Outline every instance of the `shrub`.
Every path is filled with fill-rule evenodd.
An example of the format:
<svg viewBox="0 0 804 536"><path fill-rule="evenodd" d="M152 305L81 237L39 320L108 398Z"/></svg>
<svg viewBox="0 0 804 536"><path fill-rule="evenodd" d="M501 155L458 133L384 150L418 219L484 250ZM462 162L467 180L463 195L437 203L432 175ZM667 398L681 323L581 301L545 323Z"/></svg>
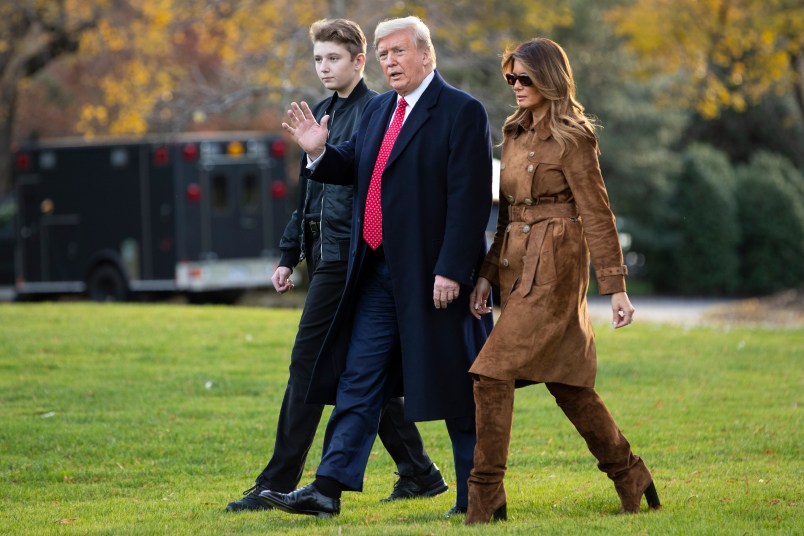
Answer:
<svg viewBox="0 0 804 536"><path fill-rule="evenodd" d="M737 172L738 182L737 195L739 219L742 238L739 247L740 262L741 292L752 294L764 294L804 285L804 176L786 158L768 153L757 153L746 166L740 167Z"/></svg>
<svg viewBox="0 0 804 536"><path fill-rule="evenodd" d="M664 243L669 246L661 257L665 264L662 288L688 295L720 295L732 293L737 287L739 266L737 252L739 233L737 222L737 208L734 193L734 171L724 153L705 145L693 145L684 152L680 172L675 183L675 190L670 200L670 209L663 222Z"/></svg>

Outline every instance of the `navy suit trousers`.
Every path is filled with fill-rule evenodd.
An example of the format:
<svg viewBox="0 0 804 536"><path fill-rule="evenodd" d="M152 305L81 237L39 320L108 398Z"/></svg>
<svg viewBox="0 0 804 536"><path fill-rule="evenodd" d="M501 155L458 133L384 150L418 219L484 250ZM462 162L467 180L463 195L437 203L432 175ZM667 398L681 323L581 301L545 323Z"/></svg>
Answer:
<svg viewBox="0 0 804 536"><path fill-rule="evenodd" d="M288 381L279 415L273 454L257 480L270 489L286 493L296 489L302 476L307 455L310 449L324 409L323 405L304 403L317 353L321 347L336 310L346 282L346 261L336 261L324 262L320 260L320 234L307 236L307 259L311 280L298 331L291 355ZM393 398L387 402L380 429L380 438L397 466L397 473L406 476L416 476L425 473L431 469L432 464L415 424L404 420L404 407L402 398Z"/></svg>
<svg viewBox="0 0 804 536"><path fill-rule="evenodd" d="M401 380L400 341L395 302L389 270L381 251L368 253L359 281L360 289L356 303L351 336L344 369L338 385L335 407L328 423L324 440L324 452L316 475L332 478L349 490L362 491L365 470L378 429L383 407L391 397ZM475 423L472 417L445 420L452 443L457 483L457 506L466 507L468 502L468 477L472 466L475 441Z"/></svg>

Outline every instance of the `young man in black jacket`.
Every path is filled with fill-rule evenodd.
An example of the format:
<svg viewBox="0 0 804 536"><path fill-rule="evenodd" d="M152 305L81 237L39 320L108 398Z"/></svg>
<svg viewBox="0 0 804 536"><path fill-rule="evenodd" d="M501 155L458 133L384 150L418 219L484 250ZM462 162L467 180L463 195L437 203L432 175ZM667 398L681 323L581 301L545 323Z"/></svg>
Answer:
<svg viewBox="0 0 804 536"><path fill-rule="evenodd" d="M345 287L352 216L352 186L326 185L309 179L304 154L300 168L300 193L299 204L287 225L280 243L282 257L271 281L278 293L285 293L293 287L290 277L293 269L303 257L307 259L310 284L291 356L289 379L280 411L273 455L253 486L244 492L244 497L227 505L229 511L271 509L259 496L266 489L284 492L295 490L301 478L306 458L322 415L323 405L306 405L305 400L312 369ZM366 56L366 39L358 24L344 19L324 20L314 23L310 29L317 74L326 88L334 93L312 109L317 120L329 114L329 139L333 144L348 140L356 128L365 105L377 93L368 89L363 79ZM399 477L390 496L383 501L417 497L430 497L444 492L448 488L439 470L427 455L420 435L414 423L405 421L403 400L391 399L385 409L379 427L379 437L396 464Z"/></svg>

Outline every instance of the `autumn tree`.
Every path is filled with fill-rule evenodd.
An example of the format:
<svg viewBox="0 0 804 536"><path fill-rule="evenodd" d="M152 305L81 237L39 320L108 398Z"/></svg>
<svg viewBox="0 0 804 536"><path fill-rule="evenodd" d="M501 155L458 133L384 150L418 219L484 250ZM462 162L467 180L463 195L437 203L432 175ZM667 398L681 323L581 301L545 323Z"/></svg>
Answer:
<svg viewBox="0 0 804 536"><path fill-rule="evenodd" d="M10 179L11 163L10 152L16 104L20 85L23 81L39 72L61 56L74 52L78 49L81 37L89 30L97 26L101 11L111 4L113 0L97 0L90 2L83 0L19 0L0 4L0 194L10 191L11 186Z"/></svg>
<svg viewBox="0 0 804 536"><path fill-rule="evenodd" d="M742 111L768 93L787 93L792 91L798 106L798 122L804 121L804 11L799 0L634 0L634 2L612 9L608 16L616 23L619 34L627 37L632 48L639 53L643 61L641 70L643 75L674 75L674 82L664 97L690 105L706 118L715 117L724 107Z"/></svg>
<svg viewBox="0 0 804 536"><path fill-rule="evenodd" d="M329 10L345 10L344 2L302 0L97 0L90 2L75 0L30 0L23 6L0 8L0 14L5 14L0 51L6 56L36 58L4 63L4 81L14 73L12 99L5 99L7 137L2 147L9 147L17 92L23 82L23 93L37 101L26 102L26 108L47 131L47 112L66 113L59 108L69 108L75 123L71 131L88 137L111 135L141 135L147 132L171 132L210 124L209 119L244 102L259 101L262 108L268 103L279 116L289 98L318 98L321 92L311 65L308 27L314 20L328 15ZM40 87L52 82L48 95L60 94L61 104L48 109ZM54 70L53 60L65 51L79 52ZM25 29L39 48L21 45ZM46 66L57 80L35 79ZM367 14L369 2L352 2L347 11L360 7ZM17 140L27 135L27 131L16 131ZM50 31L48 43L38 35ZM45 50L38 56L31 50Z"/></svg>
<svg viewBox="0 0 804 536"><path fill-rule="evenodd" d="M84 102L77 130L86 135L138 135L146 132L183 130L213 114L223 112L245 99L262 98L278 105L285 93L296 86L300 73L310 73L307 28L321 11L313 8L314 2L282 0L254 0L237 2L196 0L129 0L136 16L121 12L100 24L98 30L85 39L81 61L84 66L92 65L97 94L91 102Z"/></svg>
<svg viewBox="0 0 804 536"><path fill-rule="evenodd" d="M53 125L51 116L70 117L75 125L71 132L87 136L128 135L241 125L253 128L279 128L279 117L291 100L315 100L324 95L310 63L309 23L323 16L344 16L360 23L371 41L374 26L383 18L417 13L430 25L439 53L439 67L451 83L470 91L488 103L492 118L500 123L511 105L499 82L499 56L503 49L523 38L572 21L564 0L544 0L528 3L522 0L500 7L491 2L437 2L400 4L391 0L240 0L126 0L126 4L105 12L93 32L87 32L80 41L80 53L53 71L50 79L40 77L39 84L31 84L23 105L28 125ZM370 51L366 79L371 87L384 89L385 79ZM60 104L49 109L46 102L56 95ZM17 137L27 136L27 131L18 130ZM44 134L64 134L63 130Z"/></svg>

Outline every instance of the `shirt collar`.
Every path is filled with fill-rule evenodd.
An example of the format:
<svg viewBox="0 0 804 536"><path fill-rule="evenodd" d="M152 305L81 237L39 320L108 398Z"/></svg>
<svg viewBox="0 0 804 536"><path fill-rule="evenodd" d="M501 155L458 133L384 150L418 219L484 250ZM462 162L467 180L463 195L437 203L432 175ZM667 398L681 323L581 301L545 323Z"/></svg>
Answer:
<svg viewBox="0 0 804 536"><path fill-rule="evenodd" d="M421 97L424 92L432 81L435 75L435 71L431 71L423 80L421 84L412 92L404 97L407 103L406 116L412 109ZM400 98L397 94L397 105Z"/></svg>

